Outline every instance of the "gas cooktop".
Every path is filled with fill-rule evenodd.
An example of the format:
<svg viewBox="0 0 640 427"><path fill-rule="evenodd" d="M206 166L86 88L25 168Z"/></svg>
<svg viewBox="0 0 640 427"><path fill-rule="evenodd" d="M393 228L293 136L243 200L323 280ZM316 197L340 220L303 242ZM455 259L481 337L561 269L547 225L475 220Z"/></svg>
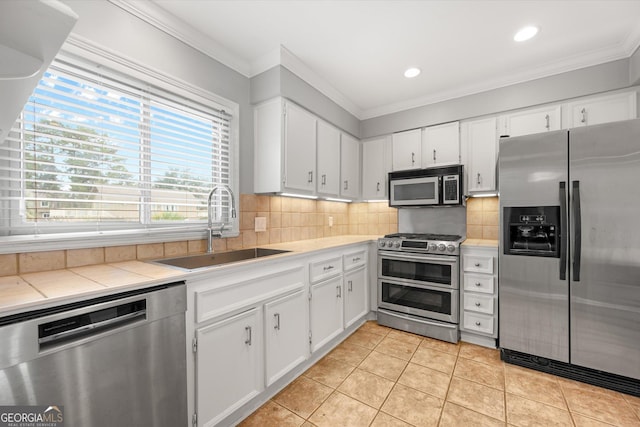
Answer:
<svg viewBox="0 0 640 427"><path fill-rule="evenodd" d="M387 250L403 252L407 252L430 253L444 255L459 255L459 246L463 239L462 236L456 235L437 234L425 233L395 233L384 236L378 240L378 247L383 250Z"/></svg>

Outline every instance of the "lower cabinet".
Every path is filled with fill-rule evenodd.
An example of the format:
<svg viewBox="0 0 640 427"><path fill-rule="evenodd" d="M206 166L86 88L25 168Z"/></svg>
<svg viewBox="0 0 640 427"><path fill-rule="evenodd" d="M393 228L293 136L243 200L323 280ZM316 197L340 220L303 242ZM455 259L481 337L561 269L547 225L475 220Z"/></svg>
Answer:
<svg viewBox="0 0 640 427"><path fill-rule="evenodd" d="M462 340L477 344L495 348L498 334L498 301L497 266L498 252L497 248L480 246L467 246L463 245L461 253L462 262L461 309L461 319L460 324Z"/></svg>
<svg viewBox="0 0 640 427"><path fill-rule="evenodd" d="M303 289L292 294L282 297L265 305L265 370L266 387L270 385L307 358L309 345L308 339L309 323L307 311L303 309L307 303L307 294Z"/></svg>
<svg viewBox="0 0 640 427"><path fill-rule="evenodd" d="M368 312L367 304L366 281L366 269L362 267L354 271L346 272L344 275L344 286L345 290L344 307L344 320L345 328L349 326Z"/></svg>
<svg viewBox="0 0 640 427"><path fill-rule="evenodd" d="M343 331L343 289L342 276L340 275L311 286L310 314L311 320L311 351L314 352Z"/></svg>
<svg viewBox="0 0 640 427"><path fill-rule="evenodd" d="M196 330L197 345L196 358L196 398L198 425L209 426L214 425L262 391L263 387L263 379L262 362L263 358L261 308L254 308Z"/></svg>

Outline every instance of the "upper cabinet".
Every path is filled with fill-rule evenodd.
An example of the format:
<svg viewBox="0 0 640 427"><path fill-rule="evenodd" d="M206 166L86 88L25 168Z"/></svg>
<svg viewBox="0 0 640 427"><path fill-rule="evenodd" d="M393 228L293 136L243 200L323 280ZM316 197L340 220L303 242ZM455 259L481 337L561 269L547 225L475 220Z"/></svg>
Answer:
<svg viewBox="0 0 640 427"><path fill-rule="evenodd" d="M624 120L637 118L636 103L637 105L637 93L634 91L610 95L582 98L568 103L567 121L563 127L570 128L591 125Z"/></svg>
<svg viewBox="0 0 640 427"><path fill-rule="evenodd" d="M498 146L497 123L496 117L489 117L489 118L467 121L462 123L462 131L463 161L465 168L467 187L466 193L496 191L496 166Z"/></svg>
<svg viewBox="0 0 640 427"><path fill-rule="evenodd" d="M318 121L317 134L317 169L318 177L316 187L318 193L336 197L340 194L340 168L341 146L341 134L339 130L323 121Z"/></svg>
<svg viewBox="0 0 640 427"><path fill-rule="evenodd" d="M392 171L412 169L421 169L422 133L421 129L415 129L413 130L396 133L392 134Z"/></svg>
<svg viewBox="0 0 640 427"><path fill-rule="evenodd" d="M388 199L387 183L388 173L391 169L391 142L389 136L377 139L368 141L362 143L362 198L365 200L383 200Z"/></svg>
<svg viewBox="0 0 640 427"><path fill-rule="evenodd" d="M341 143L341 150L340 163L341 177L340 196L344 198L354 199L359 198L360 192L360 141L342 132Z"/></svg>
<svg viewBox="0 0 640 427"><path fill-rule="evenodd" d="M460 164L460 135L459 122L453 122L440 125L427 127L422 130L422 152L421 159L423 168L428 167L455 164Z"/></svg>
<svg viewBox="0 0 640 427"><path fill-rule="evenodd" d="M503 115L498 118L498 128L499 136L508 136L512 137L530 134L540 133L557 130L561 129L561 104L547 106L527 109L517 111Z"/></svg>
<svg viewBox="0 0 640 427"><path fill-rule="evenodd" d="M283 98L276 98L258 105L254 109L254 193L291 193L301 195L316 195L330 197L347 197L351 199L359 199L360 183L360 156L359 141L320 119L306 110Z"/></svg>

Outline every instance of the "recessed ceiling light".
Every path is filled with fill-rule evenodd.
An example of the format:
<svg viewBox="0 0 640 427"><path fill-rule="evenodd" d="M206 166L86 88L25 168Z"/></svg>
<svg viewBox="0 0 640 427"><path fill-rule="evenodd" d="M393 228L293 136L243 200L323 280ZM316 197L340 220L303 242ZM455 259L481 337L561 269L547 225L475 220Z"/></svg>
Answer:
<svg viewBox="0 0 640 427"><path fill-rule="evenodd" d="M521 29L515 34L514 39L515 41L520 42L528 40L532 38L537 34L539 30L538 27L534 26L526 26Z"/></svg>
<svg viewBox="0 0 640 427"><path fill-rule="evenodd" d="M409 68L404 72L404 76L407 78L412 78L418 76L421 72L420 68L412 67L410 68Z"/></svg>

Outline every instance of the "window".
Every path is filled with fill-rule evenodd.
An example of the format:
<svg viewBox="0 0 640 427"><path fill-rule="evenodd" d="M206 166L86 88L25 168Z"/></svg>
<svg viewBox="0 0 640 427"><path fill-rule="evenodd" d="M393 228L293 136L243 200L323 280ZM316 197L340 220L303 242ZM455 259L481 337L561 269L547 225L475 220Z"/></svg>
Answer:
<svg viewBox="0 0 640 427"><path fill-rule="evenodd" d="M99 67L56 60L41 80L6 140L0 146L0 165L6 178L0 184L0 236L71 233L95 233L156 231L180 228L203 231L207 218L207 196L214 184L232 187L231 115L218 106L203 105ZM229 216L230 196L225 191L217 191L212 201L216 223L229 226L234 220Z"/></svg>

